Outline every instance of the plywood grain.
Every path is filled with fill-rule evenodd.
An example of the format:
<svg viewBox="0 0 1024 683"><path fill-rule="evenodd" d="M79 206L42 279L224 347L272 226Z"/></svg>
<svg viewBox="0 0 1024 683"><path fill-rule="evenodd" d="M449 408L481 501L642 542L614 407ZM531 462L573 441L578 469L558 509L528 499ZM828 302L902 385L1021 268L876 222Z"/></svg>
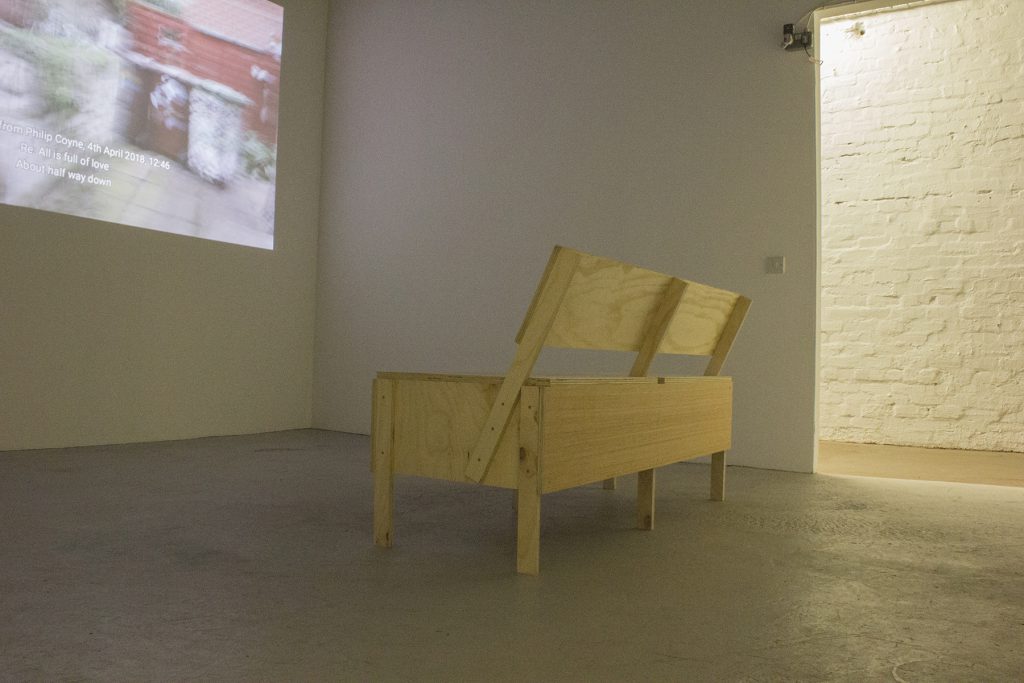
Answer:
<svg viewBox="0 0 1024 683"><path fill-rule="evenodd" d="M640 351L649 331L653 326L664 301L670 300L673 282L685 284L685 289L658 350L662 353L700 355L712 355L738 294L705 285L675 278L657 272L581 253L579 263L547 339L545 345L555 347L631 351Z"/></svg>
<svg viewBox="0 0 1024 683"><path fill-rule="evenodd" d="M544 412L542 430L544 435L543 490L549 492L657 467L727 449L731 443L732 379L725 377L678 378L661 384L553 385L543 389Z"/></svg>
<svg viewBox="0 0 1024 683"><path fill-rule="evenodd" d="M542 418L541 389L527 386L523 390L520 405L520 444L517 501L517 573L536 575L539 571L539 552L541 521L541 491L542 443L539 424Z"/></svg>
<svg viewBox="0 0 1024 683"><path fill-rule="evenodd" d="M515 355L467 461L465 476L472 481L483 481L492 463L497 447L515 410L523 384L530 376L564 298L581 257L577 252L556 248L538 294L531 306L518 341Z"/></svg>
<svg viewBox="0 0 1024 683"><path fill-rule="evenodd" d="M373 418L371 440L371 466L374 476L374 541L377 546L390 547L392 543L393 529L393 418L394 382L377 379L373 386Z"/></svg>
<svg viewBox="0 0 1024 683"><path fill-rule="evenodd" d="M499 389L499 385L491 382L449 381L417 379L395 380L393 457L396 474L409 474L461 482L470 481L465 475L465 468L471 451L477 441ZM516 412L498 444L492 465L481 483L515 489L518 476L518 416Z"/></svg>

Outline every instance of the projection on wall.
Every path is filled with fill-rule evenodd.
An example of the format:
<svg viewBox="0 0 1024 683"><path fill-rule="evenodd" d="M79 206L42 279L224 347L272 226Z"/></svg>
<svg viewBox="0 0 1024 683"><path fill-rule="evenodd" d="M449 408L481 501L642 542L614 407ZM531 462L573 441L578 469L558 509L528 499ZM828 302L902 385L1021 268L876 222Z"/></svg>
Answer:
<svg viewBox="0 0 1024 683"><path fill-rule="evenodd" d="M279 86L283 7L267 0L0 0L0 202L167 232L268 249L273 249Z"/></svg>

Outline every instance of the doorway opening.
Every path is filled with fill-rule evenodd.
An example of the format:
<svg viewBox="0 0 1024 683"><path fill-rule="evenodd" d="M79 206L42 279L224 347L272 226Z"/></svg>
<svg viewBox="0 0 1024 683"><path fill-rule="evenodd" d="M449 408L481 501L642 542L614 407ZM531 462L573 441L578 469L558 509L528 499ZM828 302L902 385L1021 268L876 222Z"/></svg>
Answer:
<svg viewBox="0 0 1024 683"><path fill-rule="evenodd" d="M939 0L910 3L865 2L819 11L815 21L819 75L821 214L819 374L819 472L1024 485L1024 236L1024 42L1024 4L992 0Z"/></svg>

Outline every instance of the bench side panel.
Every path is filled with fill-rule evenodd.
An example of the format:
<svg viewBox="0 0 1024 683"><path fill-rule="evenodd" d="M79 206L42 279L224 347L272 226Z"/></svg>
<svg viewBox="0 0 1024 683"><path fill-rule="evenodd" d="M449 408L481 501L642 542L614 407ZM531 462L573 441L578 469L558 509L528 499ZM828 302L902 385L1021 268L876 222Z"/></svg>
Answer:
<svg viewBox="0 0 1024 683"><path fill-rule="evenodd" d="M393 455L395 472L459 482L471 482L464 474L469 454L478 439L500 386L492 381L446 381L442 379L396 379L394 383L394 426ZM518 411L515 411L499 443L493 462L481 484L515 489L518 479Z"/></svg>
<svg viewBox="0 0 1024 683"><path fill-rule="evenodd" d="M729 377L668 378L664 383L623 383L555 384L543 388L542 437L544 441L542 491L550 492L662 466L728 449L731 445L732 401L732 383Z"/></svg>

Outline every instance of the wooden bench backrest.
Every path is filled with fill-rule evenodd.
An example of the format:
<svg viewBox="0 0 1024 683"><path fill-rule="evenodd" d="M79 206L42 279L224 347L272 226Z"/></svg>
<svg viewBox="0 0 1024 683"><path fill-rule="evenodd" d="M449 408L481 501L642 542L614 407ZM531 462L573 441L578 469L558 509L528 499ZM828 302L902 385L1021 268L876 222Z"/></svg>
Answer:
<svg viewBox="0 0 1024 683"><path fill-rule="evenodd" d="M542 297L559 297L557 287L551 281L552 272L557 270L561 262L575 261L573 273L544 342L543 346L640 352L652 328L657 326L659 315L671 314L658 349L659 353L709 356L713 354L740 296L735 293L561 247L556 247L516 340L520 344Z"/></svg>
<svg viewBox="0 0 1024 683"><path fill-rule="evenodd" d="M704 375L718 375L751 301L737 294L561 247L555 248L516 339L517 350L480 437L468 461L466 475L480 482L519 397L519 393L543 346L589 349L632 351L638 353L629 375L644 376L657 353L711 356Z"/></svg>

